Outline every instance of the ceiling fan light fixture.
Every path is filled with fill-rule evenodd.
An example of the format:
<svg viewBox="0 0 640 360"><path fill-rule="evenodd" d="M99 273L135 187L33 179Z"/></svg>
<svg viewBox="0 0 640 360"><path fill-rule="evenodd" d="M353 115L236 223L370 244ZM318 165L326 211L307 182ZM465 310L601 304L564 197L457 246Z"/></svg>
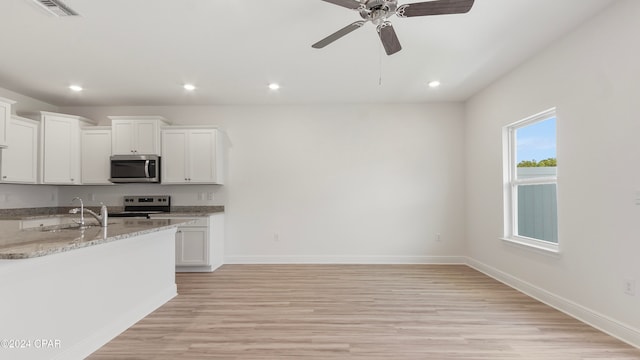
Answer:
<svg viewBox="0 0 640 360"><path fill-rule="evenodd" d="M83 88L81 86L77 85L71 85L70 84L69 89L75 92L79 92L83 91Z"/></svg>
<svg viewBox="0 0 640 360"><path fill-rule="evenodd" d="M184 84L183 87L185 90L189 91L193 91L197 88L192 84Z"/></svg>
<svg viewBox="0 0 640 360"><path fill-rule="evenodd" d="M270 83L268 86L270 90L275 91L279 89L280 89L280 85L276 83Z"/></svg>
<svg viewBox="0 0 640 360"><path fill-rule="evenodd" d="M441 82L436 80L432 81L431 80L428 84L429 87L432 88L438 88L441 84Z"/></svg>

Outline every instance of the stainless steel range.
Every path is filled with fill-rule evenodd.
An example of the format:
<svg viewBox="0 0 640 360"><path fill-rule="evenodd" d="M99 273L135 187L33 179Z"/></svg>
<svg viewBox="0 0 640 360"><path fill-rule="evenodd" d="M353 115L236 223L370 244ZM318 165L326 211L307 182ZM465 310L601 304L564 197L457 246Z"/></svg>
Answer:
<svg viewBox="0 0 640 360"><path fill-rule="evenodd" d="M165 195L156 195L154 196L124 196L124 211L119 213L109 213L109 217L140 217L149 218L149 214L170 213L171 201L171 196Z"/></svg>

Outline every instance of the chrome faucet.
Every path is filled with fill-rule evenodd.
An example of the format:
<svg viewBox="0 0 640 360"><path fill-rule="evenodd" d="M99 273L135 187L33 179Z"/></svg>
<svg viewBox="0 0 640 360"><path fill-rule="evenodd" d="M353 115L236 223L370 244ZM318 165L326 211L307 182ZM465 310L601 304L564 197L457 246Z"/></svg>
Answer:
<svg viewBox="0 0 640 360"><path fill-rule="evenodd" d="M74 219L73 221L79 224L81 228L85 226L84 215L84 207L82 199L78 197L76 197L72 199L71 203L72 205L74 200L79 200L80 204L80 208L76 208L69 210L70 215L71 214L76 214L80 211L80 219L79 221Z"/></svg>
<svg viewBox="0 0 640 360"><path fill-rule="evenodd" d="M72 198L72 204L74 200L79 200L80 204L80 208L76 208L69 210L69 214L75 214L80 213L80 221L74 219L74 222L78 223L83 229L85 226L84 213L85 211L95 218L99 222L101 227L106 227L108 223L108 213L106 205L101 202L100 216L93 211L89 209L85 210L82 199L78 197Z"/></svg>
<svg viewBox="0 0 640 360"><path fill-rule="evenodd" d="M100 224L101 227L107 227L108 221L108 213L106 205L105 206L102 202L101 204L100 215L97 214L93 211L89 209L86 210L89 214L93 216Z"/></svg>

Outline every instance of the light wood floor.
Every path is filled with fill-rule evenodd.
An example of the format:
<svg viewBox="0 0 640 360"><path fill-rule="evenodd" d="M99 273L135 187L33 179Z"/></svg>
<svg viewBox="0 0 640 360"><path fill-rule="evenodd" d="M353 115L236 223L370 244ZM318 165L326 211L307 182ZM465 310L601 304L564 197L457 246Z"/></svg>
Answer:
<svg viewBox="0 0 640 360"><path fill-rule="evenodd" d="M438 360L461 359L562 359L640 359L640 351L522 294L466 266L414 265L226 265L213 273L177 274L178 296L132 327L92 355L89 359L238 359L345 359Z"/></svg>

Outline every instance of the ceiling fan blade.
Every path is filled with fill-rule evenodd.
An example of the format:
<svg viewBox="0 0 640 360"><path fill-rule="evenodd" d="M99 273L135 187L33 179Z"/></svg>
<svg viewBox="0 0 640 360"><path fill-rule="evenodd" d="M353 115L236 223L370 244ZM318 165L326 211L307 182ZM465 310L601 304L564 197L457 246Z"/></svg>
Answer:
<svg viewBox="0 0 640 360"><path fill-rule="evenodd" d="M383 45L387 54L390 55L394 54L402 49L394 29L390 22L386 21L378 26L377 30Z"/></svg>
<svg viewBox="0 0 640 360"><path fill-rule="evenodd" d="M322 0L330 3L340 6L351 9L357 9L359 8L361 4L359 1L355 0Z"/></svg>
<svg viewBox="0 0 640 360"><path fill-rule="evenodd" d="M360 20L348 25L332 34L312 45L313 48L319 49L324 47L339 39L344 36L361 27L365 24L365 21Z"/></svg>
<svg viewBox="0 0 640 360"><path fill-rule="evenodd" d="M474 3L474 0L438 0L432 1L401 5L396 11L397 17L411 17L420 16L439 15L452 14L467 13L472 7Z"/></svg>

